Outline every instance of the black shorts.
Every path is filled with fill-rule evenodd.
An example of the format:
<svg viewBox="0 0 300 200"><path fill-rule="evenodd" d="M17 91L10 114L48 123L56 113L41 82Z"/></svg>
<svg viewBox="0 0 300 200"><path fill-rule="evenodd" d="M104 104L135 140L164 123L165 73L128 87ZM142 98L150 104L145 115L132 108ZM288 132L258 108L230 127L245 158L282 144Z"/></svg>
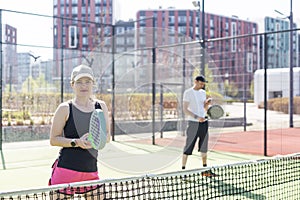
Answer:
<svg viewBox="0 0 300 200"><path fill-rule="evenodd" d="M201 123L199 122L189 121L186 133L186 142L183 153L187 155L191 155L195 146L195 144L198 138L199 138L198 147L198 151L204 153L206 153L208 150L208 121L203 122Z"/></svg>

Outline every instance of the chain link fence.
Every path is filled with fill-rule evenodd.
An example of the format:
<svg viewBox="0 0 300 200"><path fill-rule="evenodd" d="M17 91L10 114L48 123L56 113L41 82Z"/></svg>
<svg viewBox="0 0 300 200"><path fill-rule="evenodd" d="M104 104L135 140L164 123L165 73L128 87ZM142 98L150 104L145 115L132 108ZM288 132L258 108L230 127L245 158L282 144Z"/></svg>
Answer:
<svg viewBox="0 0 300 200"><path fill-rule="evenodd" d="M109 108L113 126L113 130L129 134L133 130L140 132L147 130L153 133L160 131L167 130L166 125L173 126L175 130L180 132L185 129L185 117L182 111L182 95L185 89L192 87L194 77L199 74L204 74L208 80L207 89L209 95L213 97L214 103L223 105L226 115L216 127L217 131L224 128L226 119L237 116L231 116L231 111L225 108L233 102L253 103L258 107L266 107L265 100L279 98L276 106L280 112L286 112L286 102L289 97L290 86L288 83L290 79L289 72L291 61L294 72L293 89L293 96L297 97L300 93L299 76L299 46L297 42L292 43L293 54L291 59L289 39L291 30L276 31L265 33L223 38L215 38L202 41L197 41L180 33L155 27L137 27L135 22L126 23L129 28L125 31L120 31L117 27L126 27L124 23L113 25L81 21L77 19L57 18L50 16L4 10L0 10L2 40L1 44L2 100L1 106L2 110L1 120L4 127L15 125L49 125L53 114L59 103L72 98L72 90L70 86L70 73L75 66L83 63L93 68L96 76L95 96L105 100ZM242 118L242 125L246 126L246 111L241 109L239 118ZM295 28L293 35L295 42L298 36L299 30ZM130 129L124 122L133 121ZM201 49L201 42L205 42L205 49ZM298 110L298 104L294 103L294 111ZM264 77L264 71L267 67L268 75ZM82 26L82 31L75 27ZM176 124L170 125L172 119ZM144 20L156 20L152 18Z"/></svg>

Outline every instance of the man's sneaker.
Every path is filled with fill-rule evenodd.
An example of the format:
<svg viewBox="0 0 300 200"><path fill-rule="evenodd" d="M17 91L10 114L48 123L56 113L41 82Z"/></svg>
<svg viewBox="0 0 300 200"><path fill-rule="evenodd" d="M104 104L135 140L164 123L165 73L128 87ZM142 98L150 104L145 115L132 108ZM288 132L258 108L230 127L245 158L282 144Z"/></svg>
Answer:
<svg viewBox="0 0 300 200"><path fill-rule="evenodd" d="M209 177L214 177L218 176L218 175L214 173L210 170L206 170L208 171L205 171L201 173L203 177L204 176Z"/></svg>

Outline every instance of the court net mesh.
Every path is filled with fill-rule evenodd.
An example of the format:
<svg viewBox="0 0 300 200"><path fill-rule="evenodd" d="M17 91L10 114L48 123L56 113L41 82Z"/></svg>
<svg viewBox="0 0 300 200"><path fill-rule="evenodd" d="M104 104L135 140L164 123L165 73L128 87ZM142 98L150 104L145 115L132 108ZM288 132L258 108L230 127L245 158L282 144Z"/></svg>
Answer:
<svg viewBox="0 0 300 200"><path fill-rule="evenodd" d="M75 183L31 190L24 190L0 193L0 200L12 199L89 199L284 199L300 199L300 154L292 154L294 155L279 156L268 159L251 161L202 169L188 170L177 172L154 175L149 175L120 179L108 179L99 181Z"/></svg>

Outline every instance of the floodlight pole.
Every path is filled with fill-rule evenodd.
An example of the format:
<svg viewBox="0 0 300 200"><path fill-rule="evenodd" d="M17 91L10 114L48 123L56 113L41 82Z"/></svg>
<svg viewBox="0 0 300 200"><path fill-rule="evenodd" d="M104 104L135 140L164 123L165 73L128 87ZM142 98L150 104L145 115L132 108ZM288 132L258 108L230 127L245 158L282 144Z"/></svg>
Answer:
<svg viewBox="0 0 300 200"><path fill-rule="evenodd" d="M289 75L290 79L289 92L289 127L294 127L293 122L293 95L294 97L293 91L294 87L293 86L294 77L293 72L293 30L293 17L292 4L292 0L290 0L290 14L287 18L289 19L290 25L290 30L289 53L290 53L289 57L290 61L289 66ZM277 10L274 11L280 14L280 15L284 15L284 14Z"/></svg>

